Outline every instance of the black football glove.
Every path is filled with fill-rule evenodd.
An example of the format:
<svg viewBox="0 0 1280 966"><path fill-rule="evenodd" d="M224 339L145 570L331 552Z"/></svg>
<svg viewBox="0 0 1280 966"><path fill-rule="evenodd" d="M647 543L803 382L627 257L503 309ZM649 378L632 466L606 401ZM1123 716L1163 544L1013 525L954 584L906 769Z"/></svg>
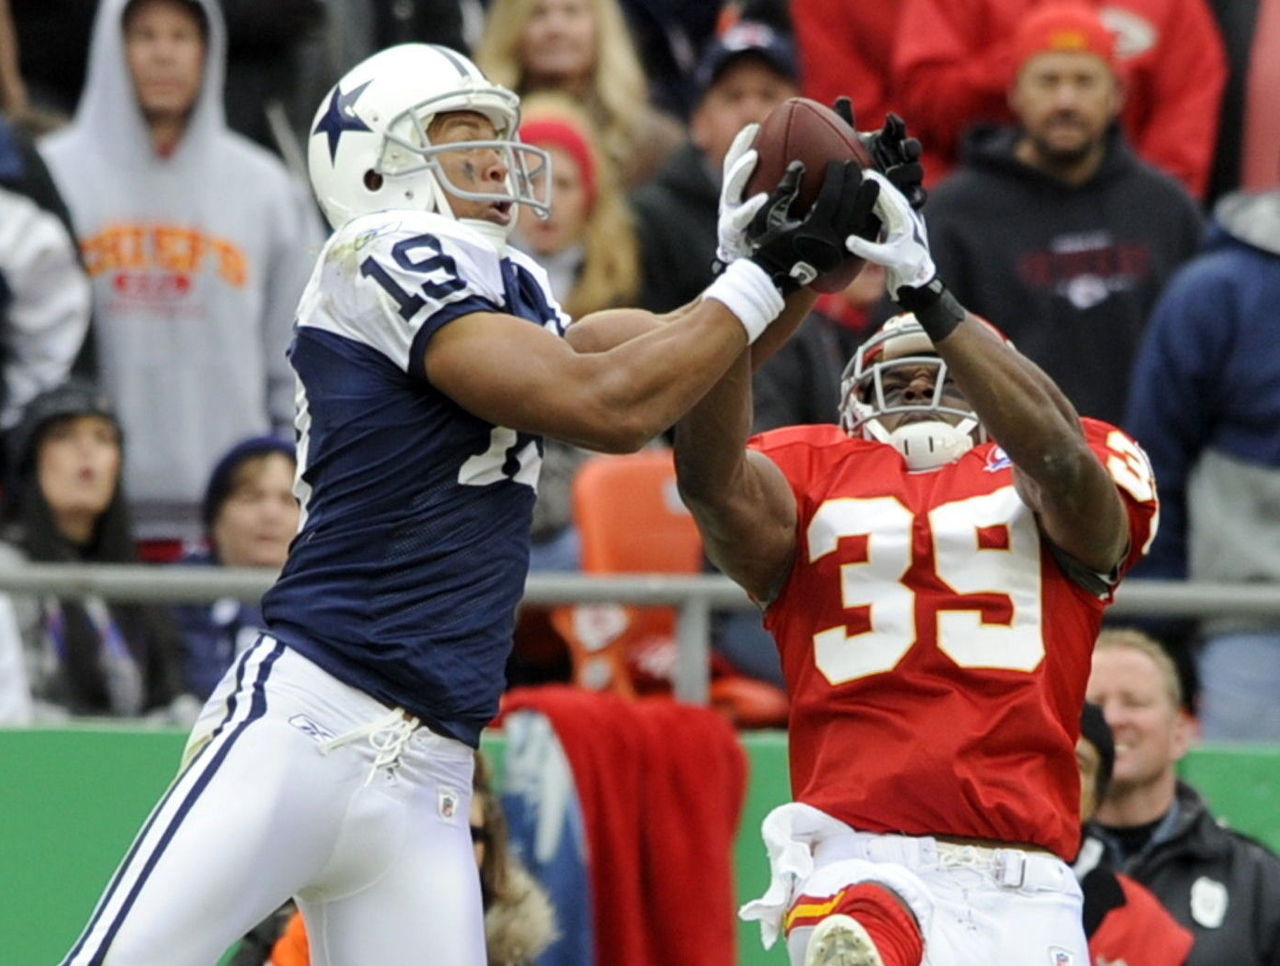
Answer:
<svg viewBox="0 0 1280 966"><path fill-rule="evenodd" d="M828 161L820 190L809 211L799 215L791 210L805 170L802 161L792 161L767 201L746 229L745 235L753 250L749 257L767 272L772 282L784 296L811 282L820 275L839 266L849 255L845 239L865 231L880 188L872 179L863 179L857 162Z"/></svg>
<svg viewBox="0 0 1280 966"><path fill-rule="evenodd" d="M916 211L924 206L928 194L922 185L924 170L921 162L922 146L917 138L907 136L906 122L896 113L889 113L880 132L857 132L852 103L848 96L839 96L832 107L857 135L873 158L877 169L889 179L904 195Z"/></svg>

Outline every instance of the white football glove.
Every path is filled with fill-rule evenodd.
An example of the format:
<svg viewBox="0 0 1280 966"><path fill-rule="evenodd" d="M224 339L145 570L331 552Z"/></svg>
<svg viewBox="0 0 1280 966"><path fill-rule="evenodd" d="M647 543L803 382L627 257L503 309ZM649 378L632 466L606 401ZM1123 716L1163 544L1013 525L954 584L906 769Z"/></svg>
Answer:
<svg viewBox="0 0 1280 966"><path fill-rule="evenodd" d="M717 260L723 265L751 254L751 247L745 237L745 230L767 199L767 194L761 193L743 201L742 194L754 171L759 155L751 146L760 125L753 123L747 125L738 133L725 156L723 164L723 182L719 199Z"/></svg>
<svg viewBox="0 0 1280 966"><path fill-rule="evenodd" d="M855 235L846 238L846 246L851 253L886 267L886 286L891 296L896 297L899 289L905 287L917 288L928 284L938 274L929 249L925 223L920 213L913 209L902 192L878 171L865 170L862 177L878 181L880 189L874 208L883 225L881 241L872 242Z"/></svg>

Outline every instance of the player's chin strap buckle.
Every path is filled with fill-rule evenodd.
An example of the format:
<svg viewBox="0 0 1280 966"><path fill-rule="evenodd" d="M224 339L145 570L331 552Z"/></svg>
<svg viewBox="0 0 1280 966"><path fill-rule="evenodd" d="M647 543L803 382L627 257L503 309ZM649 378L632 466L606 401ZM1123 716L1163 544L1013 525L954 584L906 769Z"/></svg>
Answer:
<svg viewBox="0 0 1280 966"><path fill-rule="evenodd" d="M1017 889L1022 887L1026 880L1026 874L1027 856L1025 852L1015 849L996 849L995 854L995 865L994 876L997 882L1002 888Z"/></svg>

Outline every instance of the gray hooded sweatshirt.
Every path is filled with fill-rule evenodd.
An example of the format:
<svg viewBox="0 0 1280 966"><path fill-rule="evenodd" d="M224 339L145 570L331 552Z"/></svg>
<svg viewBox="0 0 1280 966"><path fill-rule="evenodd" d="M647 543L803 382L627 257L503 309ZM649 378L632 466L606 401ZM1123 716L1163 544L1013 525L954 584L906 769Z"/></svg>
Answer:
<svg viewBox="0 0 1280 966"><path fill-rule="evenodd" d="M43 142L42 151L69 208L93 286L96 337L103 385L115 400L125 433L125 485L140 537L193 539L201 536L199 505L209 472L220 456L242 438L271 431L289 435L293 414L293 375L286 358L295 306L322 240L319 219L306 191L272 155L226 128L224 116L225 27L216 2L199 0L209 22L203 85L182 139L167 157L155 151L126 67L122 18L128 0L102 0L94 27L85 90L72 123Z"/></svg>

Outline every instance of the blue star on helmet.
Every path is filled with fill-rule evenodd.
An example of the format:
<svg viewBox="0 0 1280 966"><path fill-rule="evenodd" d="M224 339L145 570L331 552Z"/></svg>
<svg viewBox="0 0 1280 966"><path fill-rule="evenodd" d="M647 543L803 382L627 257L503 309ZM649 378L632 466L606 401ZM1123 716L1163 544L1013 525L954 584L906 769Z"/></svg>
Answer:
<svg viewBox="0 0 1280 966"><path fill-rule="evenodd" d="M312 135L323 133L327 135L331 161L336 160L336 152L342 133L348 131L371 131L370 127L355 114L353 108L356 101L371 81L368 81L353 90L345 94L335 85L327 110L317 123Z"/></svg>

